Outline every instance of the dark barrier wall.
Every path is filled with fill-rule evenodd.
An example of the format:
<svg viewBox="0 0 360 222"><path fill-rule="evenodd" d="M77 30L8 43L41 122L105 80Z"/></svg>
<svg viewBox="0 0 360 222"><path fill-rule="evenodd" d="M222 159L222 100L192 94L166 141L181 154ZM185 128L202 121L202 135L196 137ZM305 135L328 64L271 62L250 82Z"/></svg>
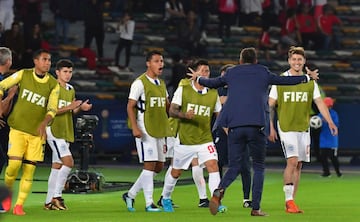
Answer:
<svg viewBox="0 0 360 222"><path fill-rule="evenodd" d="M136 149L135 146L134 139L130 131L127 126L127 115L126 111L127 99L127 95L117 96L112 99L101 99L95 96L87 96L81 95L81 99L89 98L94 105L92 110L88 114L96 114L99 118L99 124L94 133L95 146L97 152L106 153L119 153L126 152L128 153ZM343 150L356 151L360 151L360 140L358 139L360 135L357 126L360 126L360 119L358 116L360 112L360 104L336 104L334 108L338 112L340 120L339 137L340 148ZM279 143L273 144L269 143L269 149L275 149L281 153L281 148L279 147Z"/></svg>
<svg viewBox="0 0 360 222"><path fill-rule="evenodd" d="M359 125L360 127L360 116L359 118L360 110L360 104L342 104L338 103L340 104L335 104L334 108L338 113L340 121L339 134L339 147L343 149L352 149L359 150L360 152L360 142L359 138L360 136L360 132L358 128Z"/></svg>
<svg viewBox="0 0 360 222"><path fill-rule="evenodd" d="M96 96L88 96L82 95L78 98L83 99L89 98L93 106L92 110L88 112L84 112L79 114L90 114L97 115L99 119L99 123L97 127L94 132L95 151L102 153L116 153L129 152L135 148L135 144L134 139L131 132L127 126L127 112L126 114L127 98L124 96L118 96L112 99L101 99ZM76 122L76 115L75 120Z"/></svg>

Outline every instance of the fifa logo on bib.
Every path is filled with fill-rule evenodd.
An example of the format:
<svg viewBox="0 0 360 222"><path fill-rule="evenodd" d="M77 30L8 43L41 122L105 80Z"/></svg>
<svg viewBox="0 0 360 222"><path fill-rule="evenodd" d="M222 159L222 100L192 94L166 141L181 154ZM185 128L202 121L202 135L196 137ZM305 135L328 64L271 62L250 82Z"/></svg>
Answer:
<svg viewBox="0 0 360 222"><path fill-rule="evenodd" d="M165 107L165 105L166 101L164 97L150 97L150 107Z"/></svg>
<svg viewBox="0 0 360 222"><path fill-rule="evenodd" d="M58 105L58 109L59 108L65 107L71 104L71 102L68 102L64 100L59 99Z"/></svg>
<svg viewBox="0 0 360 222"><path fill-rule="evenodd" d="M22 93L21 98L24 99L29 102L42 107L45 107L46 99L44 96L38 94L26 89L24 89Z"/></svg>
<svg viewBox="0 0 360 222"><path fill-rule="evenodd" d="M187 106L187 111L192 110L193 110L196 115L205 116L209 116L210 118L210 107L201 105L194 104L188 103Z"/></svg>
<svg viewBox="0 0 360 222"><path fill-rule="evenodd" d="M285 92L283 93L284 99L284 101L287 102L307 102L308 100L308 93L306 92Z"/></svg>

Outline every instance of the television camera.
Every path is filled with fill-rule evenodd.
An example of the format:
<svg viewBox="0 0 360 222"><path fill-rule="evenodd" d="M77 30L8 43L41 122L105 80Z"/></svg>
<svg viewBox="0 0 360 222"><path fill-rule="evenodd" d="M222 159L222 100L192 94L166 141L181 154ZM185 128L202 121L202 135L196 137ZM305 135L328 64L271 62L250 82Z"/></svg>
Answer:
<svg viewBox="0 0 360 222"><path fill-rule="evenodd" d="M89 158L89 153L90 149L94 149L93 132L98 125L99 119L96 115L82 115L76 119L75 130L75 143L78 143L80 146L80 168L68 176L67 181L65 185L65 191L76 193L81 193L89 191L100 191L105 180L102 174L94 172L88 172Z"/></svg>

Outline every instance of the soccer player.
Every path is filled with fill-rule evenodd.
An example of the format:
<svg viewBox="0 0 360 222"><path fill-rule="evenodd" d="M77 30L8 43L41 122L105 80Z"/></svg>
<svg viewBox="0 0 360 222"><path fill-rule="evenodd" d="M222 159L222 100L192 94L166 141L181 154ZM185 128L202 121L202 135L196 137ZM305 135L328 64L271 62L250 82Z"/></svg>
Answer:
<svg viewBox="0 0 360 222"><path fill-rule="evenodd" d="M13 215L25 215L23 206L31 189L33 180L33 175L35 171L37 162L43 161L46 136L46 127L53 119L56 114L59 94L59 85L55 78L48 72L51 66L51 56L49 52L41 49L34 53L33 60L35 67L31 69L23 69L11 75L0 83L0 99L3 95L4 91L17 84L19 85L19 95L8 119L8 123L10 127L9 140L9 149L7 154L9 158L8 165L5 172L5 184L11 191L12 189L20 168L22 167L22 173L19 186L18 198L13 209ZM2 204L5 211L9 211L11 207L11 198L7 198ZM4 112L0 102L0 115Z"/></svg>
<svg viewBox="0 0 360 222"><path fill-rule="evenodd" d="M199 200L198 207L205 208L209 207L209 200L207 196L206 184L203 172L203 168L199 166L198 162L198 158L194 158L191 162L192 176L194 182L196 186L198 192ZM165 175L165 179L170 172L171 174L172 169L172 165L174 154L174 147L179 144L178 131L179 123L180 119L170 117L169 120L171 129L173 134L171 137L167 137L167 150L166 157L170 160L170 164ZM191 84L191 80L185 78L181 79L178 86L182 86ZM164 194L163 192L157 204L162 207L162 199ZM174 208L179 207L173 203L172 203Z"/></svg>
<svg viewBox="0 0 360 222"><path fill-rule="evenodd" d="M158 51L150 51L146 56L146 62L147 70L134 81L131 85L127 107L127 111L132 130L132 133L135 138L140 163L143 163L143 169L140 175L128 192L123 194L123 198L129 212L135 212L134 200L139 191L143 189L146 205L145 212L159 212L162 210L156 206L153 201L153 194L154 184L153 180L154 176L162 170L164 165L166 149L165 137L171 136L171 131L168 119L167 111L169 106L168 95L165 82L159 78L162 73L164 65L164 60L162 54Z"/></svg>
<svg viewBox="0 0 360 222"><path fill-rule="evenodd" d="M174 151L173 164L171 173L166 175L163 189L163 193L162 205L165 212L174 212L171 199L171 195L178 180L183 170L187 169L196 157L199 167L206 167L209 173L209 187L211 195L220 182L220 176L217 162L218 156L212 137L210 126L212 116L218 114L221 109L221 104L216 90L212 90L202 86L193 80L190 84L184 85L180 85L175 92L169 109L170 116L179 119L179 128L178 132L179 140L179 144L174 147ZM203 60L199 60L195 64L193 68L203 76L208 78L210 74L210 70L207 61ZM225 207L219 210L225 212Z"/></svg>
<svg viewBox="0 0 360 222"><path fill-rule="evenodd" d="M52 166L48 181L48 189L44 209L49 210L66 210L67 208L62 197L62 192L68 176L74 164L74 161L69 147L71 142L74 142L74 136L73 115L81 111L87 111L92 108L92 104L88 104L88 100L83 101L75 99L75 89L68 83L71 79L73 74L73 64L70 60L62 59L56 63L56 70L57 80L60 86L60 90L57 113L51 125L46 128L47 137L47 141L52 151Z"/></svg>
<svg viewBox="0 0 360 222"><path fill-rule="evenodd" d="M294 201L300 180L301 171L303 162L310 162L310 133L309 124L311 105L313 101L328 124L330 130L333 135L337 135L338 130L330 115L327 107L323 101L316 81L310 81L306 83L292 86L272 86L269 96L270 116L270 133L269 138L273 143L277 137L273 121L276 108L278 119L277 125L280 138L287 164L283 174L283 179L284 187L286 212L291 213L304 213L299 208ZM288 62L291 68L282 74L282 76L299 76L304 75L304 66L306 62L304 49L301 47L293 47L288 50Z"/></svg>

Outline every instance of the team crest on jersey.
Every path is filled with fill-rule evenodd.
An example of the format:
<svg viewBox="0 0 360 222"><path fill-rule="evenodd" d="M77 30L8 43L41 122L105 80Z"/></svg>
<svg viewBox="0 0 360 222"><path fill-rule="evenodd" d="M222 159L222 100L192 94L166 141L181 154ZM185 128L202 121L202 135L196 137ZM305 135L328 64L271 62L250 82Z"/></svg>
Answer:
<svg viewBox="0 0 360 222"><path fill-rule="evenodd" d="M153 151L154 150L150 149L146 152L148 152L148 155L152 156L153 155Z"/></svg>
<svg viewBox="0 0 360 222"><path fill-rule="evenodd" d="M287 148L290 152L293 152L295 149L293 145L288 145Z"/></svg>

